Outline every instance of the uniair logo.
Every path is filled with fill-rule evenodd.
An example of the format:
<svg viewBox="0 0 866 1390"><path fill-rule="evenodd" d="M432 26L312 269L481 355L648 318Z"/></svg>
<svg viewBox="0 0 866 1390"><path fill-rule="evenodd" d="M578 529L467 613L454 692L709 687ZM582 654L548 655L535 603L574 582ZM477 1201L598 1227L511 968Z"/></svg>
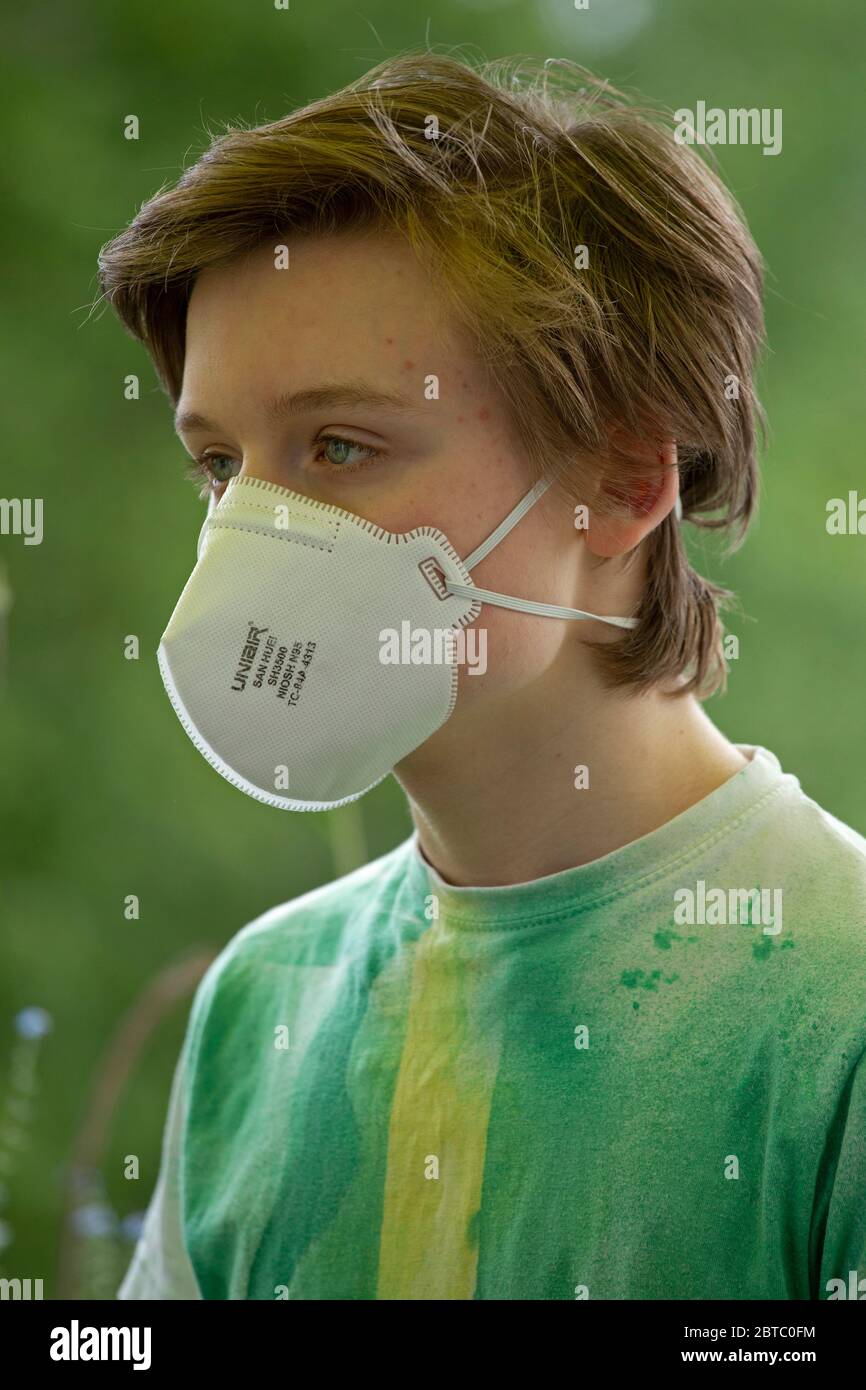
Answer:
<svg viewBox="0 0 866 1390"><path fill-rule="evenodd" d="M56 1361L132 1361L134 1370L149 1369L151 1364L151 1328L105 1327L80 1326L78 1320L73 1319L69 1327L57 1326L51 1332L50 1358Z"/></svg>
<svg viewBox="0 0 866 1390"><path fill-rule="evenodd" d="M43 1279L0 1278L0 1300L43 1300Z"/></svg>
<svg viewBox="0 0 866 1390"><path fill-rule="evenodd" d="M763 934L774 935L782 931L782 889L707 888L706 881L697 880L695 891L689 888L677 889L674 894L674 922L678 925L706 924L711 925L763 925Z"/></svg>
<svg viewBox="0 0 866 1390"><path fill-rule="evenodd" d="M249 630L243 646L237 668L231 688L234 691L243 691L246 685L249 673L255 661L261 642L262 635L268 631L268 627L258 627L249 622Z"/></svg>

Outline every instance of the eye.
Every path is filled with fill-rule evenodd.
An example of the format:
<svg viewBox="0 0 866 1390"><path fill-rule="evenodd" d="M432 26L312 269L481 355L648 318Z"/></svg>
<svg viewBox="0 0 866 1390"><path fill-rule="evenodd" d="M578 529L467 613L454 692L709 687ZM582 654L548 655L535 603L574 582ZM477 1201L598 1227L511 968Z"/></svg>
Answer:
<svg viewBox="0 0 866 1390"><path fill-rule="evenodd" d="M221 493L232 477L240 471L241 465L239 461L219 453L200 455L189 467L188 475L194 483L200 484L200 496L206 497L212 492Z"/></svg>
<svg viewBox="0 0 866 1390"><path fill-rule="evenodd" d="M209 476L218 484L226 484L240 469L240 463L226 455L213 454L211 455L203 455L200 460Z"/></svg>
<svg viewBox="0 0 866 1390"><path fill-rule="evenodd" d="M322 459L335 470L343 473L356 471L380 455L380 451L368 445L359 444L345 437L334 435L321 435L317 441L319 449L315 457L318 463ZM360 458L353 456L360 454Z"/></svg>

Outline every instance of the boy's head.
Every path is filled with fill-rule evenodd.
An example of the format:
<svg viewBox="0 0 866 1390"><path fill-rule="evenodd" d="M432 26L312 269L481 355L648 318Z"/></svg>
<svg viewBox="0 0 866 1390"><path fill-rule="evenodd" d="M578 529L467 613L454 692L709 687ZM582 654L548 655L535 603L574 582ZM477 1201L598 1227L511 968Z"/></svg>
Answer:
<svg viewBox="0 0 866 1390"><path fill-rule="evenodd" d="M752 376L763 333L761 260L729 196L698 156L675 141L670 127L570 64L529 75L499 64L480 73L453 59L424 53L384 63L344 90L265 127L229 130L171 188L153 197L100 257L101 287L129 329L145 344L179 416L178 428L189 452L217 460L204 465L215 484L240 469L355 512L394 532L428 524L440 526L462 556L476 547L542 473L558 482L472 577L482 587L597 612L638 614L636 630L574 635L574 626L484 607L479 623L489 630L491 675L508 669L511 684L572 656L576 639L609 684L637 690L656 686L707 693L723 679L717 590L690 569L673 509L678 485L685 520L744 531L756 501L755 431L762 420ZM589 530L574 526L577 505L589 507Z"/></svg>

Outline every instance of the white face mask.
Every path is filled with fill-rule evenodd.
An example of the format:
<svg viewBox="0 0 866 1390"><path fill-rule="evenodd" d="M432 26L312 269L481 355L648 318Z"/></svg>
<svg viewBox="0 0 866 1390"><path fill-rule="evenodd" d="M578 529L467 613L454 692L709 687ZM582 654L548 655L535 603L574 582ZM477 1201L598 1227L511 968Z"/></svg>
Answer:
<svg viewBox="0 0 866 1390"><path fill-rule="evenodd" d="M473 584L469 573L511 529L550 485L547 479L534 486L478 549L462 561L442 531L424 526L404 534L390 533L351 513L257 478L236 477L207 516L199 537L198 558L161 640L157 658L164 684L181 723L200 752L228 781L259 801L289 810L327 810L360 798L442 725L454 709L458 686L457 640L485 602L544 617L597 620L623 628L635 627L635 619L600 616L483 590Z"/></svg>

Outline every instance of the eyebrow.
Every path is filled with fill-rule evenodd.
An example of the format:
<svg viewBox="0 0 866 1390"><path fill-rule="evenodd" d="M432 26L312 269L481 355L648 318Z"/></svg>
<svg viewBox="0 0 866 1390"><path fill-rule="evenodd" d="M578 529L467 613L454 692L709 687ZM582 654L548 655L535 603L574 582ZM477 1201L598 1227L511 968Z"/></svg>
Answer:
<svg viewBox="0 0 866 1390"><path fill-rule="evenodd" d="M266 404L263 412L272 423L279 423L290 417L327 407L354 406L365 406L399 412L411 412L421 410L410 398L397 393L383 392L362 381L357 381L330 386L323 386L300 391L283 393ZM196 412L178 410L173 421L176 433L197 429L219 430L219 425Z"/></svg>

